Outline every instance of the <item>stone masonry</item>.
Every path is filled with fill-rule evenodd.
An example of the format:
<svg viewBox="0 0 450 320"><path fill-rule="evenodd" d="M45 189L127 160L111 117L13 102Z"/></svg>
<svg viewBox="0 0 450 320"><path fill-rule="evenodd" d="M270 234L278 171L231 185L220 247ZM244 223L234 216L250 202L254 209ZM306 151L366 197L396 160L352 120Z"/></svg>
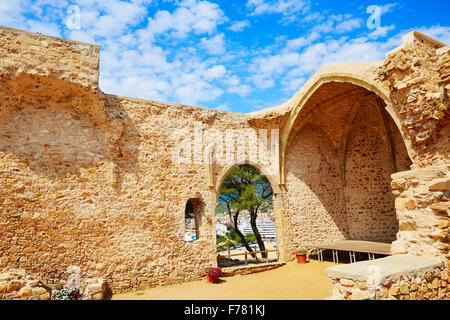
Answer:
<svg viewBox="0 0 450 320"><path fill-rule="evenodd" d="M273 108L245 114L123 97L103 93L98 85L99 47L92 45L8 28L0 27L0 271L19 270L22 279L39 279L51 285L65 278L65 269L74 265L80 268L82 279L92 279L95 289L91 295L99 298L99 288L107 284L115 293L200 279L204 276L203 267L216 264L215 211L220 185L227 173L238 164L249 163L261 170L268 178L274 191L274 206L278 248L282 262L292 259L292 252L309 243L347 239L356 239L393 242L393 254L428 256L443 261L443 268L448 268L449 240L448 220L450 145L449 89L450 47L417 32L405 35L403 45L387 55L385 61L331 66L319 69L289 101ZM185 242L184 210L188 199L196 199L198 239L191 242ZM24 283L32 292L25 297L38 297L38 288Z"/></svg>
<svg viewBox="0 0 450 320"><path fill-rule="evenodd" d="M371 261L359 262L347 267L343 266L330 267L326 271L327 275L331 278L334 285L333 292L329 299L346 300L450 300L450 288L448 284L448 270L445 269L443 262L435 258L421 257L409 255L398 255L390 257Z"/></svg>

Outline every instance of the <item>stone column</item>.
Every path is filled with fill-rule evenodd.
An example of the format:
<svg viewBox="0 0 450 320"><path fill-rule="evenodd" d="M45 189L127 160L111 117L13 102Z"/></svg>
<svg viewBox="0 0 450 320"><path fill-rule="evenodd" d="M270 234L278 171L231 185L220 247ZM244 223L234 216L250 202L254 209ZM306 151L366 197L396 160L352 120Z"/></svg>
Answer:
<svg viewBox="0 0 450 320"><path fill-rule="evenodd" d="M392 243L391 253L394 255L401 254L424 255L439 257L443 259L448 267L450 260L449 250L450 246L449 229L450 221L449 217L450 191L450 165L441 165L395 173L391 176L393 180L391 183L394 195L396 196L395 205L399 222L399 231L397 234L397 240Z"/></svg>

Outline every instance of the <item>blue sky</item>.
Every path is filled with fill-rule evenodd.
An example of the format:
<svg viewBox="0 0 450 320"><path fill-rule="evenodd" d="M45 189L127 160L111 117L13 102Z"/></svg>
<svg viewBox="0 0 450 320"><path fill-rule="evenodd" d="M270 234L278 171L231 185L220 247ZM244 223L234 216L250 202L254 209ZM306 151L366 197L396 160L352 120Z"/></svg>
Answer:
<svg viewBox="0 0 450 320"><path fill-rule="evenodd" d="M338 1L286 0L109 0L0 0L0 25L101 45L100 86L105 93L239 112L250 112L280 104L288 100L314 72L324 65L379 60L383 60L387 52L401 44L401 35L415 29L450 45L450 0L410 1L370 1L342 0Z"/></svg>

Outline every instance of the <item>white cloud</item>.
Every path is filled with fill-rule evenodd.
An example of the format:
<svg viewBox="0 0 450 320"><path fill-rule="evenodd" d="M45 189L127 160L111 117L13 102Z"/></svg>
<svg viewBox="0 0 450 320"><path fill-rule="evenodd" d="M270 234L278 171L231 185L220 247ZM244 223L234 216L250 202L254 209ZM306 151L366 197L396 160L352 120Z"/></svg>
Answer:
<svg viewBox="0 0 450 320"><path fill-rule="evenodd" d="M211 38L202 38L201 41L201 45L209 54L214 55L222 55L224 54L226 50L225 45L225 36L222 32L221 34L218 34Z"/></svg>
<svg viewBox="0 0 450 320"><path fill-rule="evenodd" d="M24 0L19 0L17 1L4 1L0 2L0 24L2 25L14 27L20 27L24 20L22 14L26 12L23 7Z"/></svg>
<svg viewBox="0 0 450 320"><path fill-rule="evenodd" d="M178 43L178 49L175 55L173 50L165 50L160 46L155 45L157 37L163 37L171 41L197 34L212 34L212 37L204 37L201 41L202 47L212 54L223 54L225 50L224 34L214 35L218 24L224 23L227 19L218 5L205 1L181 1L173 11L160 10L148 19L148 25L131 33L121 29L126 24L136 19L133 23L137 24L141 16L136 16L132 6L122 19L122 23L115 27L110 18L115 14L111 11L107 13L97 10L84 11L86 26L90 27L88 33L73 31L71 35L77 35L79 39L84 37L85 42L89 37L99 39L102 48L101 59L100 86L105 92L127 96L195 105L201 102L212 101L223 94L223 90L215 83L227 73L226 66L200 58L200 47L184 47ZM105 16L102 27L96 26L101 14ZM143 1L131 1L134 6L142 5ZM101 36L107 29L109 36L105 39Z"/></svg>
<svg viewBox="0 0 450 320"><path fill-rule="evenodd" d="M392 8L396 7L399 4L397 3L389 3L382 6L379 6L381 11L381 14L384 14L390 12Z"/></svg>
<svg viewBox="0 0 450 320"><path fill-rule="evenodd" d="M284 53L278 54L270 56L261 57L257 57L253 59L252 63L248 69L254 74L250 78L256 86L261 89L266 89L275 86L275 82L274 79L285 72L287 69L300 63L300 55L296 52L286 52Z"/></svg>
<svg viewBox="0 0 450 320"><path fill-rule="evenodd" d="M280 82L283 91L292 93L298 90L305 81L310 77L312 73L327 65L336 64L384 60L385 53L398 46L401 40L401 35L397 35L388 39L387 41L379 42L367 37L352 38L344 37L313 43L319 38L311 34L307 37L301 37L296 39L288 40L284 49L278 54L259 56L254 58L249 70L255 73L249 79L257 88L264 89L274 87ZM433 34L445 34L445 28L432 30Z"/></svg>
<svg viewBox="0 0 450 320"><path fill-rule="evenodd" d="M250 86L246 84L241 84L243 85L233 86L228 88L227 91L230 93L236 94L242 97L245 97L249 95L252 90L251 86Z"/></svg>
<svg viewBox="0 0 450 320"><path fill-rule="evenodd" d="M318 12L312 12L303 17L302 20L304 22L310 22L314 21L316 22L324 20L325 18L322 13Z"/></svg>
<svg viewBox="0 0 450 320"><path fill-rule="evenodd" d="M306 81L306 78L302 77L292 77L288 74L281 82L282 86L283 86L282 90L290 93L291 94L299 90Z"/></svg>
<svg viewBox="0 0 450 320"><path fill-rule="evenodd" d="M228 19L218 5L207 1L186 1L182 3L183 6L177 8L173 13L163 10L156 13L154 17L148 19L148 25L145 29L140 31L143 40L152 39L157 35L168 33L172 36L179 38L185 38L190 32L194 32L196 34L211 34L215 31L217 26L227 21Z"/></svg>
<svg viewBox="0 0 450 320"><path fill-rule="evenodd" d="M212 80L216 79L221 78L226 74L226 68L222 65L216 65L218 66L214 66L208 69L204 72L204 78L207 80Z"/></svg>
<svg viewBox="0 0 450 320"><path fill-rule="evenodd" d="M200 101L210 102L214 100L223 94L223 91L219 88L212 86L206 82L195 78L188 75L187 78L189 79L189 83L176 89L174 95L177 100L177 102L185 104L196 104Z"/></svg>
<svg viewBox="0 0 450 320"><path fill-rule="evenodd" d="M393 30L395 27L395 25L389 25L391 26L387 26L376 28L375 30L368 34L368 37L371 39L377 39L381 37L386 37L389 31Z"/></svg>
<svg viewBox="0 0 450 320"><path fill-rule="evenodd" d="M286 49L291 50L296 50L311 44L313 41L317 40L320 36L321 35L317 32L312 32L306 37L301 37L290 40L288 40L286 45Z"/></svg>
<svg viewBox="0 0 450 320"><path fill-rule="evenodd" d="M45 14L41 7L42 5L49 4L48 0L38 0L34 1L28 0L0 0L0 25L46 34L58 37L61 37L61 27L54 21L62 17L60 7L68 4L64 1L62 1L46 11ZM26 16L33 13L38 19L31 19Z"/></svg>
<svg viewBox="0 0 450 320"><path fill-rule="evenodd" d="M312 28L312 32L325 34L344 33L352 31L361 27L364 21L360 18L356 18L349 14L345 15L331 15L325 20L317 24Z"/></svg>
<svg viewBox="0 0 450 320"><path fill-rule="evenodd" d="M335 28L338 33L351 31L360 27L362 23L362 19L358 18L355 18L351 19L347 19L337 24Z"/></svg>
<svg viewBox="0 0 450 320"><path fill-rule="evenodd" d="M290 15L294 14L298 12L305 7L305 2L300 0L255 0L248 0L246 6L252 10L252 14L257 15L275 13L286 15Z"/></svg>
<svg viewBox="0 0 450 320"><path fill-rule="evenodd" d="M116 94L148 99L195 105L200 102L211 101L222 95L224 91L218 87L217 81L222 79L228 72L224 65L213 64L213 61L202 61L195 48L187 48L188 53L192 50L193 54L180 55L179 57L171 57L170 52L163 50L161 47L148 43L133 49L123 50L119 47L103 52L101 58L101 72L100 87L106 92Z"/></svg>
<svg viewBox="0 0 450 320"><path fill-rule="evenodd" d="M248 20L245 20L241 21L235 21L228 29L234 32L240 32L244 30L245 28L250 26L250 24Z"/></svg>

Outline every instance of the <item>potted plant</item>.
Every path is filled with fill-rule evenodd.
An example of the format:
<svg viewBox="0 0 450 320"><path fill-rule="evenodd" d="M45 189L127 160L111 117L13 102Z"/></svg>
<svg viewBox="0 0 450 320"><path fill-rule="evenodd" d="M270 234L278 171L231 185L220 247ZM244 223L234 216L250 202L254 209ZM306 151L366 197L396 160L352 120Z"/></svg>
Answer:
<svg viewBox="0 0 450 320"><path fill-rule="evenodd" d="M222 271L220 267L209 267L205 269L206 275L208 282L213 283L215 283L216 282L218 277L222 275Z"/></svg>
<svg viewBox="0 0 450 320"><path fill-rule="evenodd" d="M302 264L306 263L307 259L307 250L303 249L301 250L297 250L299 251L294 252L295 257L296 256L298 263L302 263Z"/></svg>
<svg viewBox="0 0 450 320"><path fill-rule="evenodd" d="M80 290L78 285L73 281L71 283L67 282L62 282L54 287L51 298L53 300L79 300L80 298Z"/></svg>

